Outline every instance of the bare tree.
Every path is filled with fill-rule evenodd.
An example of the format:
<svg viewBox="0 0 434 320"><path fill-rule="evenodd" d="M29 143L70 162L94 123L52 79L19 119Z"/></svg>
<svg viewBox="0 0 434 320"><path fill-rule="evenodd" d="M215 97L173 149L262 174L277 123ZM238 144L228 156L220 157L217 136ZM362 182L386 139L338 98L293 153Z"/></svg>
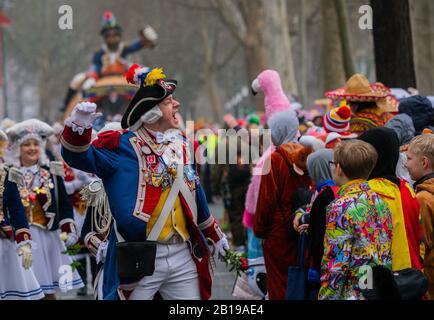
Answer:
<svg viewBox="0 0 434 320"><path fill-rule="evenodd" d="M322 0L322 64L324 69L324 73L323 77L324 81L323 86L325 92L336 88L342 86L345 81L345 71L343 65L343 60L342 47L339 35L339 27L337 23L337 15L333 0Z"/></svg>
<svg viewBox="0 0 434 320"><path fill-rule="evenodd" d="M224 68L237 52L239 46L234 46L220 62L218 62L218 48L220 45L220 37L221 31L218 29L214 29L213 34L209 31L203 12L201 15L201 23L202 25L201 32L204 50L204 62L205 78L204 80L210 100L213 112L214 118L222 121L224 113L221 95L219 92L218 75L218 71Z"/></svg>
<svg viewBox="0 0 434 320"><path fill-rule="evenodd" d="M345 75L347 79L351 77L355 72L352 56L351 45L349 34L348 19L346 4L344 0L334 0L335 8L337 15L338 26L341 45Z"/></svg>
<svg viewBox="0 0 434 320"><path fill-rule="evenodd" d="M234 36L244 48L247 70L249 79L252 80L264 69L271 68L278 70L281 75L284 88L289 92L297 94L298 89L295 78L291 47L291 42L288 24L287 5L285 0L238 0L214 0L213 2L219 12L221 18Z"/></svg>
<svg viewBox="0 0 434 320"><path fill-rule="evenodd" d="M300 13L299 14L300 38L300 48L301 46L300 55L301 64L300 79L300 85L299 85L302 104L306 106L307 100L307 67L306 63L307 49L307 36L306 13L306 0L299 0Z"/></svg>
<svg viewBox="0 0 434 320"><path fill-rule="evenodd" d="M411 0L411 12L415 62L416 74L419 92L428 95L434 93L434 50L433 39L434 25L432 21L432 17L434 13L434 4L429 0Z"/></svg>
<svg viewBox="0 0 434 320"><path fill-rule="evenodd" d="M403 88L416 87L416 80L413 53L413 45L410 18L409 0L371 0L371 4L373 9L374 31L373 29L375 49L376 67L378 81L382 82L389 86Z"/></svg>

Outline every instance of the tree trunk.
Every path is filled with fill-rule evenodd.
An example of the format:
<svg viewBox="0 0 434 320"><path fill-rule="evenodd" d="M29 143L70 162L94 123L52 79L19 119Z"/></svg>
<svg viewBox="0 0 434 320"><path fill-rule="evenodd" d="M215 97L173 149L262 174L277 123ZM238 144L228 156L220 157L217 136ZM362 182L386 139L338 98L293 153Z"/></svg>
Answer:
<svg viewBox="0 0 434 320"><path fill-rule="evenodd" d="M308 52L307 47L307 36L306 13L306 0L299 0L300 12L300 48L301 46L300 55L300 64L301 62L300 71L300 99L303 106L306 106L308 100L307 85L307 56Z"/></svg>
<svg viewBox="0 0 434 320"><path fill-rule="evenodd" d="M322 64L324 68L323 83L324 92L332 90L343 86L346 80L343 64L343 57L337 21L337 15L333 0L322 0L322 43Z"/></svg>
<svg viewBox="0 0 434 320"><path fill-rule="evenodd" d="M285 92L293 94L298 94L298 88L295 77L292 54L290 34L286 0L275 0L271 1L267 0L262 0L262 5L264 9L264 16L265 26L263 29L263 40L264 50L268 55L268 67L278 71L282 80L282 85Z"/></svg>
<svg viewBox="0 0 434 320"><path fill-rule="evenodd" d="M244 42L245 46L245 57L248 76L250 81L253 81L258 75L262 71L267 68L267 55L262 32L265 24L264 15L264 11L261 5L261 0L244 0L240 2L242 14L244 18L247 30L246 38Z"/></svg>
<svg viewBox="0 0 434 320"><path fill-rule="evenodd" d="M373 27L377 80L390 87L397 87L401 88L416 87L416 80L413 53L412 31L411 30L409 0L371 0L371 5L373 9Z"/></svg>
<svg viewBox="0 0 434 320"><path fill-rule="evenodd" d="M214 117L214 119L222 120L224 115L223 116L222 104L219 92L217 80L217 76L216 63L214 57L213 47L210 42L210 38L208 30L203 15L201 17L201 22L202 28L201 32L203 44L205 60L204 64L205 78L205 83L212 109Z"/></svg>
<svg viewBox="0 0 434 320"><path fill-rule="evenodd" d="M50 117L50 95L49 90L47 84L49 80L50 74L49 76L49 71L50 61L48 51L46 55L40 58L39 70L40 70L39 94L40 106L39 114L42 121L48 121Z"/></svg>
<svg viewBox="0 0 434 320"><path fill-rule="evenodd" d="M337 18L340 40L342 48L343 62L344 66L345 76L348 80L355 73L354 62L353 64L351 45L349 34L348 17L346 9L346 5L344 0L334 0L336 12L337 14Z"/></svg>
<svg viewBox="0 0 434 320"><path fill-rule="evenodd" d="M217 80L217 73L214 67L209 67L211 68L207 68L206 73L207 80L206 81L206 85L208 93L211 103L213 114L215 119L221 122L224 116L222 108L222 104L219 92L219 88Z"/></svg>
<svg viewBox="0 0 434 320"><path fill-rule="evenodd" d="M434 30L431 18L434 12L434 5L431 0L413 0L410 2L411 6L412 28L413 34L414 54L416 74L417 84L418 82L418 88L421 94L429 95L434 93L434 50L432 40L433 40L432 33Z"/></svg>
<svg viewBox="0 0 434 320"><path fill-rule="evenodd" d="M244 48L247 73L249 80L253 81L263 70L273 68L280 73L284 90L288 93L298 94L298 90L295 78L287 13L286 0L240 0L236 3L229 0L215 0L216 7L220 12L221 19ZM263 99L256 98L258 112L263 110Z"/></svg>

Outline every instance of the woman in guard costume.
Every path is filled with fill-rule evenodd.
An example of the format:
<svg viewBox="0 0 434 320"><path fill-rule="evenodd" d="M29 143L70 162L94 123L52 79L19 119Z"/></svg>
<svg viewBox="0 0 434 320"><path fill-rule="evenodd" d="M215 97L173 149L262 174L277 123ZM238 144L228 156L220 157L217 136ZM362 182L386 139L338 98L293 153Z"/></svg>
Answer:
<svg viewBox="0 0 434 320"><path fill-rule="evenodd" d="M10 168L0 161L0 269L0 300L38 300L44 297L42 290L32 270L32 244L30 232L24 207L21 202L16 182L21 176L20 172L15 168ZM0 130L0 153L3 153L7 140L6 134Z"/></svg>
<svg viewBox="0 0 434 320"><path fill-rule="evenodd" d="M26 210L27 218L35 247L33 251L34 255L34 263L33 267L35 275L47 299L55 299L55 290L59 288L63 291L80 288L84 285L78 273L70 267L73 261L65 252L67 247L74 245L78 241L78 237L73 218L73 211L71 203L66 191L63 179L64 171L62 162L49 161L45 152L46 140L54 132L48 124L36 119L30 119L15 125L7 130L12 146L8 159L15 167L20 168L23 178L18 185L21 200Z"/></svg>

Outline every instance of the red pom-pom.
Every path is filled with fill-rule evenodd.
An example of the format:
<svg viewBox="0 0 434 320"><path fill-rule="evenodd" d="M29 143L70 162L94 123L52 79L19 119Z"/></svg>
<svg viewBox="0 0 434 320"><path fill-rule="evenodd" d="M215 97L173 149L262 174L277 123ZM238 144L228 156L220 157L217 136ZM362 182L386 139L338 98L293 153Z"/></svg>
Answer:
<svg viewBox="0 0 434 320"><path fill-rule="evenodd" d="M133 64L126 73L125 76L128 83L133 84L137 84L134 80L135 75L135 71L141 67L137 64Z"/></svg>
<svg viewBox="0 0 434 320"><path fill-rule="evenodd" d="M351 110L349 106L345 105L339 108L338 109L336 113L343 119L349 119L351 116Z"/></svg>
<svg viewBox="0 0 434 320"><path fill-rule="evenodd" d="M107 12L104 12L103 16L106 21L108 21L113 17L113 13L109 11L105 11Z"/></svg>

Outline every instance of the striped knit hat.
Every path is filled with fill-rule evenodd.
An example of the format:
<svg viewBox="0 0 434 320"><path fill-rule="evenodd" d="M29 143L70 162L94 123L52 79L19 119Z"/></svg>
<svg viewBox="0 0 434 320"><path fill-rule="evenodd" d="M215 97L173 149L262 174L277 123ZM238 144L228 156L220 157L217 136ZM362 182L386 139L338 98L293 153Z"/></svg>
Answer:
<svg viewBox="0 0 434 320"><path fill-rule="evenodd" d="M329 132L343 133L349 131L350 127L351 114L351 110L349 106L345 105L333 109L324 115L323 122L324 129Z"/></svg>

